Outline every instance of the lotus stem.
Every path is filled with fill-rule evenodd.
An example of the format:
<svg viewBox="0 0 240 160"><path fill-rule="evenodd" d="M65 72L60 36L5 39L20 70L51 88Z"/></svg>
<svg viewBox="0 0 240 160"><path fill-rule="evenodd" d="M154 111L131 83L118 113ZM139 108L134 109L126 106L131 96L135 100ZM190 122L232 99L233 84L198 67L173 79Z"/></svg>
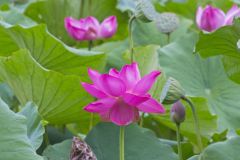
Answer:
<svg viewBox="0 0 240 160"><path fill-rule="evenodd" d="M90 119L89 126L89 130L90 132L93 126L94 116L94 114L93 113L90 113ZM91 51L93 46L93 42L94 41L90 40L88 42L88 51Z"/></svg>
<svg viewBox="0 0 240 160"><path fill-rule="evenodd" d="M133 21L135 20L135 16L131 16L131 19L130 17L128 25L129 37L129 43L131 58L130 56L131 62L131 64L134 60L134 53L133 44L134 46L133 42L132 27Z"/></svg>
<svg viewBox="0 0 240 160"><path fill-rule="evenodd" d="M195 130L197 138L198 146L200 150L201 153L203 149L202 141L201 139L200 128L198 118L195 107L191 101L186 97L182 97L182 99L186 101L189 105L191 108L194 120L195 126Z"/></svg>
<svg viewBox="0 0 240 160"><path fill-rule="evenodd" d="M179 160L183 160L182 153L181 141L180 130L180 124L176 123L176 129L177 127L176 133L178 145L178 150Z"/></svg>
<svg viewBox="0 0 240 160"><path fill-rule="evenodd" d="M120 155L119 160L124 160L124 136L125 132L124 134L125 130L125 127L124 126L120 126L119 141L119 157Z"/></svg>

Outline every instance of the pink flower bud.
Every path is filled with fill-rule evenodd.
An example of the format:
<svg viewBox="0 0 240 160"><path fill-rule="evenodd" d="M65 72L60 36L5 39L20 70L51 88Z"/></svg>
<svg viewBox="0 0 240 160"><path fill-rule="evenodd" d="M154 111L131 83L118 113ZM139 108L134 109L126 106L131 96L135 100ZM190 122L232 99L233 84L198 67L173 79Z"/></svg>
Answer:
<svg viewBox="0 0 240 160"><path fill-rule="evenodd" d="M233 21L235 17L240 17L240 10L237 5L233 5L233 7L228 11L226 15L225 14L221 9L215 8L210 5L208 5L203 9L202 7L198 7L197 13L196 16L196 22L198 26L200 29L208 32L212 32L223 26L230 25L232 25Z"/></svg>
<svg viewBox="0 0 240 160"><path fill-rule="evenodd" d="M174 104L171 110L171 118L173 122L178 124L182 123L185 119L185 108L181 102L179 101L178 101L175 103Z"/></svg>
<svg viewBox="0 0 240 160"><path fill-rule="evenodd" d="M117 21L115 16L111 16L107 18L100 24L98 20L94 17L90 16L89 17L83 18L79 20L75 19L71 17L66 17L65 20L65 27L70 36L79 41L90 40L94 40L103 38L107 38L112 37L115 33L117 29Z"/></svg>
<svg viewBox="0 0 240 160"><path fill-rule="evenodd" d="M102 22L101 27L101 32L100 30L101 37L106 38L112 37L116 32L117 28L117 20L115 16L111 16L107 18Z"/></svg>
<svg viewBox="0 0 240 160"><path fill-rule="evenodd" d="M225 13L221 10L217 8L215 8L209 5L207 5L204 10L202 7L200 7L198 8L196 18L196 22L199 28L203 30L208 32L212 32L216 30L224 25L225 25Z"/></svg>

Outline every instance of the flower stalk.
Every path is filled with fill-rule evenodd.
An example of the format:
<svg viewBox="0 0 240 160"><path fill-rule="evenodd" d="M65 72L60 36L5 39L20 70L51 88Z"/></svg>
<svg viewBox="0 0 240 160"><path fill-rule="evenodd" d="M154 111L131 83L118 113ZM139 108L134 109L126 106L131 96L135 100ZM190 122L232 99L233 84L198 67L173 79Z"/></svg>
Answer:
<svg viewBox="0 0 240 160"><path fill-rule="evenodd" d="M178 150L179 160L183 160L182 153L181 141L180 130L180 123L176 123L176 128L177 128L176 132L178 145Z"/></svg>
<svg viewBox="0 0 240 160"><path fill-rule="evenodd" d="M134 60L134 53L133 44L134 46L133 42L132 27L133 21L134 21L136 17L134 16L132 16L129 20L128 26L129 34L129 43L131 58L130 56L131 62L131 64Z"/></svg>
<svg viewBox="0 0 240 160"><path fill-rule="evenodd" d="M191 108L194 120L195 126L195 130L197 138L198 146L201 153L203 149L203 147L200 133L200 130L198 118L195 107L193 104L188 98L184 96L184 97L181 98L188 103Z"/></svg>
<svg viewBox="0 0 240 160"><path fill-rule="evenodd" d="M120 126L119 141L119 160L124 160L124 141L125 127L124 126Z"/></svg>
<svg viewBox="0 0 240 160"><path fill-rule="evenodd" d="M89 131L91 131L93 126L94 117L94 113L90 113L90 118L89 127ZM93 46L93 42L94 41L90 40L88 42L88 51L91 51Z"/></svg>

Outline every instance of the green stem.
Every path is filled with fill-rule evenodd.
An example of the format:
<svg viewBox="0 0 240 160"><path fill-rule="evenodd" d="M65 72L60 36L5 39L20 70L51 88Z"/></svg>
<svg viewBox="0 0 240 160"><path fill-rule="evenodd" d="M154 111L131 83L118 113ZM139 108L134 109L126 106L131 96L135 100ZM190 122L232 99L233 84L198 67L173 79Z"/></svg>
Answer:
<svg viewBox="0 0 240 160"><path fill-rule="evenodd" d="M84 15L83 16L84 8L84 1L86 0L81 0L80 3L80 17L81 19Z"/></svg>
<svg viewBox="0 0 240 160"><path fill-rule="evenodd" d="M198 119L197 115L196 110L192 102L186 97L182 97L183 101L184 100L190 105L194 119L195 126L195 130L197 138L198 145L200 150L201 153L203 149L203 147L200 133L200 128Z"/></svg>
<svg viewBox="0 0 240 160"><path fill-rule="evenodd" d="M178 150L179 160L183 160L182 155L182 150L181 143L180 130L180 124L175 123L177 124L176 125L177 131L176 131L178 146Z"/></svg>
<svg viewBox="0 0 240 160"><path fill-rule="evenodd" d="M94 41L90 40L88 42L88 51L91 51L93 47L93 42Z"/></svg>
<svg viewBox="0 0 240 160"><path fill-rule="evenodd" d="M92 0L88 0L88 14L91 15L92 13Z"/></svg>
<svg viewBox="0 0 240 160"><path fill-rule="evenodd" d="M171 34L169 33L167 33L167 44L171 43L170 42Z"/></svg>
<svg viewBox="0 0 240 160"><path fill-rule="evenodd" d="M93 126L94 116L94 115L92 112L90 115L89 129L90 132ZM94 41L90 40L88 42L88 51L91 51L93 46L93 42Z"/></svg>
<svg viewBox="0 0 240 160"><path fill-rule="evenodd" d="M140 125L139 123L140 127L143 127L144 119L145 113L142 113L140 121Z"/></svg>
<svg viewBox="0 0 240 160"><path fill-rule="evenodd" d="M94 116L94 114L93 113L90 113L90 119L89 126L89 130L90 132L93 126Z"/></svg>
<svg viewBox="0 0 240 160"><path fill-rule="evenodd" d="M132 16L129 20L128 26L129 36L129 43L131 58L131 64L134 60L134 53L133 44L134 46L133 41L132 28L132 24L135 19L135 16Z"/></svg>
<svg viewBox="0 0 240 160"><path fill-rule="evenodd" d="M124 160L124 137L125 127L124 126L120 126L119 141L119 160Z"/></svg>
<svg viewBox="0 0 240 160"><path fill-rule="evenodd" d="M44 138L44 142L47 147L49 144L50 144L48 135L47 126L47 125L43 128L45 128Z"/></svg>

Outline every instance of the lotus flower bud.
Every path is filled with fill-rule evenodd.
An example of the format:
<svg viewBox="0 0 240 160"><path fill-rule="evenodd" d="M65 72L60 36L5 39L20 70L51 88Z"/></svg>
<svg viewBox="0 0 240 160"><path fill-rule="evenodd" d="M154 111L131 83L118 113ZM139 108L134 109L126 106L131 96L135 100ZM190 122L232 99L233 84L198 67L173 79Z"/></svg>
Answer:
<svg viewBox="0 0 240 160"><path fill-rule="evenodd" d="M239 17L240 17L240 10L237 5L233 5L231 9L225 14L221 9L210 6L212 5L208 5L204 8L200 7L199 6L196 15L196 21L198 28L204 31L211 32L212 32L218 29L223 26L230 25L232 25L234 18Z"/></svg>
<svg viewBox="0 0 240 160"><path fill-rule="evenodd" d="M164 104L172 104L176 102L182 98L183 96L184 98L185 93L183 89L178 81L171 77L167 80L167 81L165 85L164 86L160 99L160 101Z"/></svg>
<svg viewBox="0 0 240 160"><path fill-rule="evenodd" d="M156 19L157 14L158 14L155 9L153 5L150 0L137 0L137 5L136 9L135 14L134 14L137 19L139 19L144 22L150 22Z"/></svg>
<svg viewBox="0 0 240 160"><path fill-rule="evenodd" d="M90 147L87 144L87 143L82 140L78 139L80 138L74 137L73 140L72 144L72 148L70 156L70 160L97 160L96 156L95 155L92 151Z"/></svg>
<svg viewBox="0 0 240 160"><path fill-rule="evenodd" d="M210 5L207 5L204 9L201 7L198 8L196 16L196 22L199 28L203 30L208 32L212 32L221 27L224 26L225 22L225 14L221 9L215 8Z"/></svg>
<svg viewBox="0 0 240 160"><path fill-rule="evenodd" d="M158 28L160 32L165 33L167 34L172 32L176 30L178 28L179 24L179 18L175 15L177 14L171 13L169 13L165 12L167 13L158 14L157 19L156 17L156 22L157 28Z"/></svg>
<svg viewBox="0 0 240 160"><path fill-rule="evenodd" d="M185 108L181 102L180 101L176 101L178 102L174 103L171 109L171 119L174 123L178 124L182 123L185 119Z"/></svg>

